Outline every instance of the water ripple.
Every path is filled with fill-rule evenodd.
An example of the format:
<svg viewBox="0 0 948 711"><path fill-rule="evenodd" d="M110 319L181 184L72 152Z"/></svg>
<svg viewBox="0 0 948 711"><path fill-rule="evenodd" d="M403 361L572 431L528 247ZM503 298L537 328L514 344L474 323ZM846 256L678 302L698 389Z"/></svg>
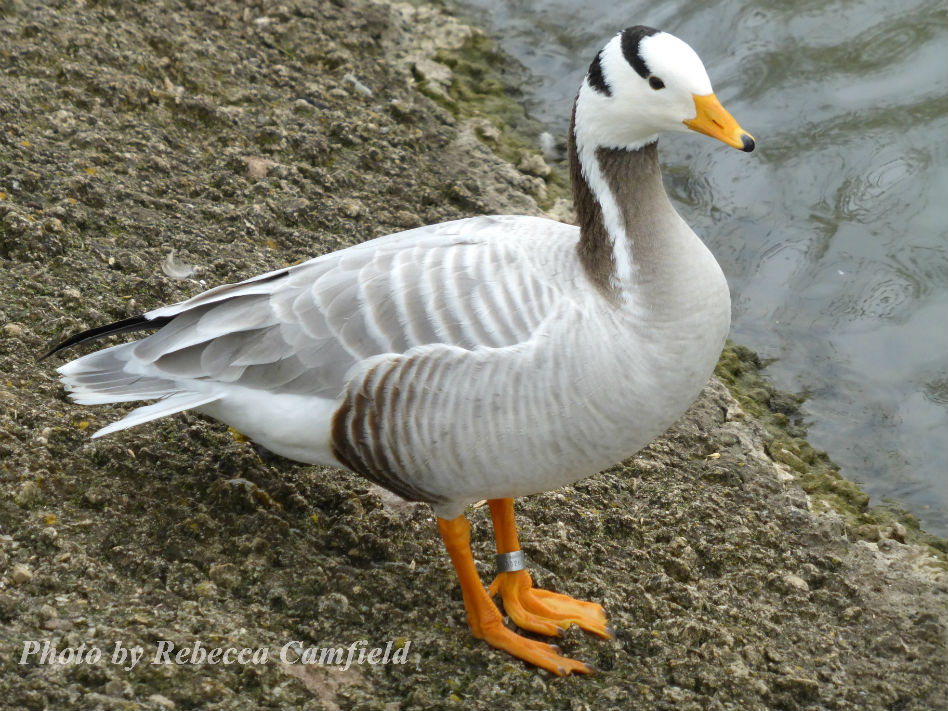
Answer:
<svg viewBox="0 0 948 711"><path fill-rule="evenodd" d="M918 280L917 275L908 272L887 270L884 265L878 265L877 273L871 275L862 275L863 285L859 291L838 294L824 311L836 322L847 321L887 321L900 320L909 316L913 305L919 298L925 286Z"/></svg>
<svg viewBox="0 0 948 711"><path fill-rule="evenodd" d="M866 224L880 220L893 206L893 200L898 189L914 178L930 164L929 156L915 149L871 169L863 175L853 175L843 181L837 192L835 206L838 217Z"/></svg>
<svg viewBox="0 0 948 711"><path fill-rule="evenodd" d="M924 394L927 400L936 405L944 407L948 407L948 378L935 378L926 383L924 387Z"/></svg>

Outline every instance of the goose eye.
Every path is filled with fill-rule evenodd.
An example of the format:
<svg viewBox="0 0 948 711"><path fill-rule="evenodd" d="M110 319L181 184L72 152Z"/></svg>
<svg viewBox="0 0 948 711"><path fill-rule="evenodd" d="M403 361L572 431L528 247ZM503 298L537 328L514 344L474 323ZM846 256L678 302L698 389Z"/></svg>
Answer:
<svg viewBox="0 0 948 711"><path fill-rule="evenodd" d="M655 90L659 90L665 88L665 84L658 76L652 75L648 78L649 86Z"/></svg>

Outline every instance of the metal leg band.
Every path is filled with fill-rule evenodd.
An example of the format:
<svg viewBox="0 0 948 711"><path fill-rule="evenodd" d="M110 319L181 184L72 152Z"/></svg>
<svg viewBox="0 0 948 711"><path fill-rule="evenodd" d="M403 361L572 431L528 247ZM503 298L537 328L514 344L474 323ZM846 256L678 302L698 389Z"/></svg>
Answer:
<svg viewBox="0 0 948 711"><path fill-rule="evenodd" d="M525 569L525 558L522 550L496 555L496 567L498 573L519 571Z"/></svg>

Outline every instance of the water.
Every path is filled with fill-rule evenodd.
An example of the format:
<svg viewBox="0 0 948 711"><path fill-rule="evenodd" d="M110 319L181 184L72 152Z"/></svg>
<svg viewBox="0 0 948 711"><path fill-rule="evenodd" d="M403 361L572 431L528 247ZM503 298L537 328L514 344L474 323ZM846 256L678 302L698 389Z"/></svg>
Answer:
<svg viewBox="0 0 948 711"><path fill-rule="evenodd" d="M948 135L948 12L943 2L870 0L723 0L708 3L589 0L581 5L563 0L460 0L461 9L473 13L534 76L528 91L531 112L563 136L577 86L596 51L620 28L641 23L669 31L690 43L704 60L719 99L758 140L758 151L747 156L701 136L669 136L660 142L667 187L680 212L712 248L729 279L734 301L733 338L778 361L767 370L780 388L810 394L806 409L811 442L828 451L847 477L860 483L876 502L891 501L916 513L931 532L948 535Z"/></svg>

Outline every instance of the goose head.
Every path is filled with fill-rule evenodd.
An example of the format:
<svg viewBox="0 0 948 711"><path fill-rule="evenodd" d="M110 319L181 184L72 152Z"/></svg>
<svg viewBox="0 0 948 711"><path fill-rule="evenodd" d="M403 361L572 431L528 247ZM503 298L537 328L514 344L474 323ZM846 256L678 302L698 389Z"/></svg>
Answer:
<svg viewBox="0 0 948 711"><path fill-rule="evenodd" d="M718 139L731 146L748 152L754 149L755 141L721 105L713 92L710 80L702 62L690 46L673 35L643 26L634 26L621 31L596 55L581 86L576 105L575 127L577 143L590 147L636 149L655 141L660 133L693 130Z"/></svg>

